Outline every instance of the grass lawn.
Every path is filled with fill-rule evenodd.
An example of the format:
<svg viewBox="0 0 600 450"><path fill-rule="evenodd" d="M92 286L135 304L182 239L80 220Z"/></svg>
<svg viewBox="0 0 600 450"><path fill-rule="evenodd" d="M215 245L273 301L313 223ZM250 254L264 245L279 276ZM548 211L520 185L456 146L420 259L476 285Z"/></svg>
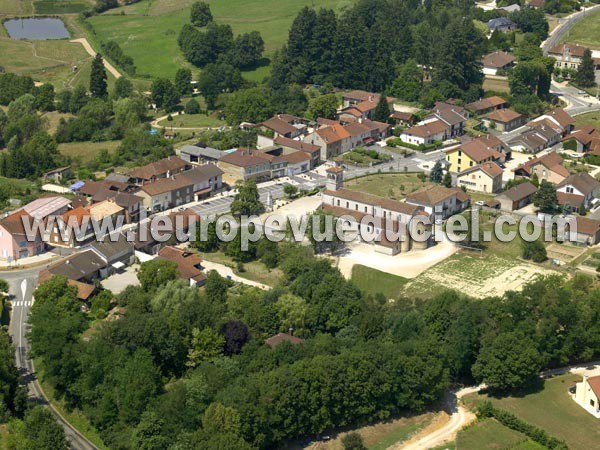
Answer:
<svg viewBox="0 0 600 450"><path fill-rule="evenodd" d="M10 15L8 16L17 15L27 15L33 13L32 6L32 2L29 0L0 0L0 15Z"/></svg>
<svg viewBox="0 0 600 450"><path fill-rule="evenodd" d="M48 133L53 135L56 131L61 118L67 119L75 116L68 113L61 113L57 111L53 111L51 112L47 112L42 115L42 118L47 121L48 130L47 128Z"/></svg>
<svg viewBox="0 0 600 450"><path fill-rule="evenodd" d="M7 424L3 424L1 425L0 426L0 450L4 450L7 449L6 442L7 439L9 434L8 431L8 426Z"/></svg>
<svg viewBox="0 0 600 450"><path fill-rule="evenodd" d="M190 67L179 50L177 43L177 37L183 25L189 22L189 11L193 0L143 0L138 3L111 10L101 15L92 17L88 20L93 26L99 39L105 41L113 38L119 43L126 54L134 58L139 76L165 77L172 78L179 67ZM339 11L344 7L352 4L354 0L235 0L221 1L211 0L210 4L214 19L219 22L231 25L235 34L259 30L265 42L265 55L269 56L282 46L287 38L289 28L297 13L305 6L310 6L332 8ZM268 71L268 67L250 73L249 78L261 80Z"/></svg>
<svg viewBox="0 0 600 450"><path fill-rule="evenodd" d="M575 121L576 125L594 125L598 129L600 129L600 112L591 112L575 116Z"/></svg>
<svg viewBox="0 0 600 450"><path fill-rule="evenodd" d="M101 450L109 450L100 437L97 430L95 429L81 411L77 410L70 411L66 408L63 400L56 399L54 396L54 389L48 383L43 380L43 365L40 360L35 360L35 367L38 380L46 396L52 404L68 422L72 425L90 441Z"/></svg>
<svg viewBox="0 0 600 450"><path fill-rule="evenodd" d="M575 25L561 40L561 42L575 43L594 49L600 49L600 12L591 13L585 18Z"/></svg>
<svg viewBox="0 0 600 450"><path fill-rule="evenodd" d="M383 173L379 174L375 173L373 174L351 180L345 183L348 188L367 193L393 199L402 199L405 195L420 189L433 184L427 181L424 183L413 173L402 174L396 173L389 174Z"/></svg>
<svg viewBox="0 0 600 450"><path fill-rule="evenodd" d="M581 380L581 376L568 374L551 379L545 380L543 389L538 392L531 393L523 396L501 398L503 399L490 398L494 405L512 412L524 420L542 428L551 434L566 441L571 450L585 450L596 448L600 439L600 428L596 419L573 401L568 392L568 388ZM464 399L467 403L472 405L483 399L488 399L485 395L474 394Z"/></svg>
<svg viewBox="0 0 600 450"><path fill-rule="evenodd" d="M276 268L272 269L268 269L264 264L258 261L253 261L243 264L244 268L244 271L239 271L237 267L237 263L230 257L219 251L220 252L206 253L200 253L202 259L227 266L231 268L235 274L243 278L270 286L275 286L281 279L283 275L280 269Z"/></svg>
<svg viewBox="0 0 600 450"><path fill-rule="evenodd" d="M89 8L89 6L94 3L87 0L36 0L33 2L36 14L63 14L80 13Z"/></svg>
<svg viewBox="0 0 600 450"><path fill-rule="evenodd" d="M422 416L417 416L406 419L401 419L402 424L398 427L396 427L379 439L373 445L369 445L369 440L365 438L365 442L368 446L368 450L386 450L393 445L407 440L415 433L426 426L431 421L432 417L429 413Z"/></svg>
<svg viewBox="0 0 600 450"><path fill-rule="evenodd" d="M390 274L361 265L355 265L352 269L352 280L356 286L368 294L382 293L388 298L392 298L396 299L402 296L404 287L408 280L402 277Z"/></svg>
<svg viewBox="0 0 600 450"><path fill-rule="evenodd" d="M523 434L506 427L493 419L486 419L484 420L475 422L474 424L460 431L457 436L456 443L457 450L498 450L511 449L523 442L529 439Z"/></svg>
<svg viewBox="0 0 600 450"><path fill-rule="evenodd" d="M504 92L510 92L509 84L507 79L493 79L486 77L483 83L483 87L485 91Z"/></svg>
<svg viewBox="0 0 600 450"><path fill-rule="evenodd" d="M218 128L222 126L226 126L226 123L213 115L208 116L203 114L199 114L189 115L184 114L180 115L172 115L173 120L169 122L167 118L159 122L159 125L167 127L199 128L205 128L207 127Z"/></svg>
<svg viewBox="0 0 600 450"><path fill-rule="evenodd" d="M98 153L104 149L111 153L120 145L121 141L106 141L102 142L84 142L62 143L58 145L59 152L64 155L73 158L80 158L83 163L89 162L93 161Z"/></svg>

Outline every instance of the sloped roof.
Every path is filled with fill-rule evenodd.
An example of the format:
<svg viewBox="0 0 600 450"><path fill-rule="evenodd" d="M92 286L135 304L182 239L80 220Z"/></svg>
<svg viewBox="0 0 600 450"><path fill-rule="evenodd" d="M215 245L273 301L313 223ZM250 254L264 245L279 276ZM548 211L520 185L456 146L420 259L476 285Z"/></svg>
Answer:
<svg viewBox="0 0 600 450"><path fill-rule="evenodd" d="M28 214L36 219L41 220L58 211L70 205L72 200L59 196L52 196L50 197L45 197L37 199L27 204L23 208Z"/></svg>
<svg viewBox="0 0 600 450"><path fill-rule="evenodd" d="M351 137L347 130L338 123L332 125L321 128L316 131L320 138L328 144L336 142Z"/></svg>
<svg viewBox="0 0 600 450"><path fill-rule="evenodd" d="M136 178L148 180L153 177L166 175L169 172L178 171L185 168L188 164L188 163L176 156L165 158L141 167L136 168L129 172L129 175Z"/></svg>
<svg viewBox="0 0 600 450"><path fill-rule="evenodd" d="M404 131L405 133L416 136L423 137L429 137L443 132L448 129L448 125L441 120L437 119L434 121L420 125L413 126Z"/></svg>
<svg viewBox="0 0 600 450"><path fill-rule="evenodd" d="M242 167L250 166L267 162L269 159L265 156L266 154L256 150L245 148L240 148L235 151L222 156L220 160L222 162Z"/></svg>
<svg viewBox="0 0 600 450"><path fill-rule="evenodd" d="M458 201L462 203L469 200L470 198L461 188L448 188L444 186L434 185L412 193L406 196L406 201L428 206L433 206L452 196L456 196Z"/></svg>
<svg viewBox="0 0 600 450"><path fill-rule="evenodd" d="M568 53L572 56L579 57L579 58L583 57L586 47L576 44L563 43L554 46L550 49L548 53L556 55L562 55Z"/></svg>
<svg viewBox="0 0 600 450"><path fill-rule="evenodd" d="M576 216L577 228L577 233L585 234L587 235L594 236L600 229L600 221L585 217L580 216Z"/></svg>
<svg viewBox="0 0 600 450"><path fill-rule="evenodd" d="M536 186L529 182L524 182L498 195L499 196L504 196L508 197L511 201L520 201L534 194L537 190Z"/></svg>
<svg viewBox="0 0 600 450"><path fill-rule="evenodd" d="M531 175L535 165L540 164L547 168L547 169L565 177L570 176L568 171L563 165L562 167L563 159L561 155L556 152L550 152L540 157L537 157L526 162L522 164L513 170L514 171L522 170L529 175Z"/></svg>
<svg viewBox="0 0 600 450"><path fill-rule="evenodd" d="M346 125L344 128L348 134L352 137L365 135L370 133L371 129L362 123L354 122Z"/></svg>
<svg viewBox="0 0 600 450"><path fill-rule="evenodd" d="M4 218L0 219L0 224L6 231L12 235L21 236L27 236L27 234L22 220L29 220L31 224L33 218L23 209L22 209Z"/></svg>
<svg viewBox="0 0 600 450"><path fill-rule="evenodd" d="M225 154L223 151L209 147L203 147L191 145L185 145L179 149L180 153L183 153L195 156L200 156L210 158L217 160L223 155Z"/></svg>
<svg viewBox="0 0 600 450"><path fill-rule="evenodd" d="M122 233L116 233L116 232L107 237L102 241L97 240L90 244L90 247L103 257L110 263L116 258L123 254L129 253L133 254L133 242L129 242L126 235Z"/></svg>
<svg viewBox="0 0 600 450"><path fill-rule="evenodd" d="M503 175L503 170L496 164L492 162L487 162L467 169L460 173L459 176L463 175L479 170L483 171L484 173L493 178Z"/></svg>
<svg viewBox="0 0 600 450"><path fill-rule="evenodd" d="M506 100L501 97L497 96L494 96L486 98L467 104L466 107L467 109L475 112L489 109L504 105L508 103Z"/></svg>
<svg viewBox="0 0 600 450"><path fill-rule="evenodd" d="M600 182L593 177L587 172L581 172L571 175L563 180L557 187L573 186L585 195L587 195L591 193L600 186Z"/></svg>
<svg viewBox="0 0 600 450"><path fill-rule="evenodd" d="M198 283L203 281L207 278L197 266L201 264L202 260L197 254L189 252L170 246L164 246L159 252L159 258L175 262L179 273L180 277L187 280L191 279Z"/></svg>
<svg viewBox="0 0 600 450"><path fill-rule="evenodd" d="M557 197L558 203L562 206L568 204L575 208L579 208L584 203L585 197L582 195L567 193L561 192L557 192Z"/></svg>
<svg viewBox="0 0 600 450"><path fill-rule="evenodd" d="M497 68L502 68L516 61L516 58L511 54L504 51L499 50L488 54L483 57L482 61L482 65L485 67Z"/></svg>
<svg viewBox="0 0 600 450"><path fill-rule="evenodd" d="M273 349L283 342L289 342L292 344L300 344L305 342L305 340L289 334L285 333L279 333L266 339L265 343Z"/></svg>
<svg viewBox="0 0 600 450"><path fill-rule="evenodd" d="M282 155L281 158L285 160L289 164L297 164L311 160L311 156L307 152L297 151L292 153Z"/></svg>
<svg viewBox="0 0 600 450"><path fill-rule="evenodd" d="M478 163L483 161L489 158L496 159L500 158L502 155L497 151L493 148L489 147L487 143L483 140L479 139L475 139L473 140L461 145L459 148L460 150L473 160Z"/></svg>
<svg viewBox="0 0 600 450"><path fill-rule="evenodd" d="M465 121L468 115L466 111L463 107L450 103L442 102L436 102L431 115L427 116L430 117L435 116L439 118L450 125L457 125Z"/></svg>
<svg viewBox="0 0 600 450"><path fill-rule="evenodd" d="M327 195L370 205L375 206L379 206L386 209L408 215L413 215L420 209L418 206L399 201L357 191L342 188L335 191L325 190L322 195Z"/></svg>
<svg viewBox="0 0 600 450"><path fill-rule="evenodd" d="M86 250L75 254L74 254L49 267L48 270L52 275L61 275L66 277L69 279L77 281L90 276L102 268L106 267L106 262L92 250Z"/></svg>
<svg viewBox="0 0 600 450"><path fill-rule="evenodd" d="M274 144L295 149L301 151L311 153L320 152L320 146L298 140L288 138L281 136L279 136L274 139Z"/></svg>
<svg viewBox="0 0 600 450"><path fill-rule="evenodd" d="M495 110L491 112L485 116L486 119L494 121L503 123L507 123L512 121L523 117L523 115L516 112L508 108L504 109Z"/></svg>
<svg viewBox="0 0 600 450"><path fill-rule="evenodd" d="M276 116L268 119L263 122L259 125L263 126L277 133L282 135L291 134L295 133L298 130L287 122Z"/></svg>

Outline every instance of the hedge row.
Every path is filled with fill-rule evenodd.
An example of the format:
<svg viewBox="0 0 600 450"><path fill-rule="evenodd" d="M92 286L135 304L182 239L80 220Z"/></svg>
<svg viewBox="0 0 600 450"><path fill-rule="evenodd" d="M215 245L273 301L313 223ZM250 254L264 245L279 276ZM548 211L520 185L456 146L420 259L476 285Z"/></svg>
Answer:
<svg viewBox="0 0 600 450"><path fill-rule="evenodd" d="M494 407L490 401L484 401L477 408L476 413L478 417L494 418L503 425L513 430L523 433L532 440L550 449L559 450L569 450L566 442L548 434L545 430L527 422L508 411Z"/></svg>

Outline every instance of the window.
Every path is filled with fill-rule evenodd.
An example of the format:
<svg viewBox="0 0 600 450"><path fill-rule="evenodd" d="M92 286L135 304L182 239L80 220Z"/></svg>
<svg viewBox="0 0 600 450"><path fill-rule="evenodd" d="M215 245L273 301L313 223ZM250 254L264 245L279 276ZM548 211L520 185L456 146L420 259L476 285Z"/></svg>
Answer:
<svg viewBox="0 0 600 450"><path fill-rule="evenodd" d="M567 187L566 190L566 192L572 194L574 191L573 187Z"/></svg>
<svg viewBox="0 0 600 450"><path fill-rule="evenodd" d="M23 248L27 246L27 242L25 241L20 241L19 244L20 247Z"/></svg>
<svg viewBox="0 0 600 450"><path fill-rule="evenodd" d="M458 156L461 157L462 156L462 152L460 149L458 152Z"/></svg>
<svg viewBox="0 0 600 450"><path fill-rule="evenodd" d="M595 401L592 399L590 399L590 405L593 407L595 407Z"/></svg>
<svg viewBox="0 0 600 450"><path fill-rule="evenodd" d="M474 161L470 161L469 166L472 167L474 163L472 162Z"/></svg>
<svg viewBox="0 0 600 450"><path fill-rule="evenodd" d="M458 163L460 166L461 162L461 158L458 158L457 164Z"/></svg>
<svg viewBox="0 0 600 450"><path fill-rule="evenodd" d="M346 204L346 208L349 209L349 203L347 200Z"/></svg>

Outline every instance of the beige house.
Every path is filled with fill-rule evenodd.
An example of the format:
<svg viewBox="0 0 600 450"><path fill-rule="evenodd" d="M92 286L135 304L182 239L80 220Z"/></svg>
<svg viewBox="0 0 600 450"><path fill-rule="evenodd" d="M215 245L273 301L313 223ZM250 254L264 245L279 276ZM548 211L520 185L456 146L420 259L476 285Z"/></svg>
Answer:
<svg viewBox="0 0 600 450"><path fill-rule="evenodd" d="M576 402L596 418L600 418L600 404L599 400L600 394L600 376L595 376L591 377L584 375L583 380L576 384L576 390L573 397Z"/></svg>
<svg viewBox="0 0 600 450"><path fill-rule="evenodd" d="M496 164L492 162L488 162L468 169L462 172L457 175L457 186L461 187L463 186L467 189L473 191L489 193L495 193L500 191L502 187L502 180L503 170Z"/></svg>
<svg viewBox="0 0 600 450"><path fill-rule="evenodd" d="M513 169L516 177L526 177L531 178L535 174L539 181L545 180L555 184L559 184L566 178L569 176L569 172L562 164L564 159L556 152L551 152L539 157L534 158L518 166L517 168Z"/></svg>
<svg viewBox="0 0 600 450"><path fill-rule="evenodd" d="M498 131L505 132L509 132L525 124L525 117L509 108L504 109L498 109L493 111L486 115L483 119L484 124L488 127L495 127Z"/></svg>

